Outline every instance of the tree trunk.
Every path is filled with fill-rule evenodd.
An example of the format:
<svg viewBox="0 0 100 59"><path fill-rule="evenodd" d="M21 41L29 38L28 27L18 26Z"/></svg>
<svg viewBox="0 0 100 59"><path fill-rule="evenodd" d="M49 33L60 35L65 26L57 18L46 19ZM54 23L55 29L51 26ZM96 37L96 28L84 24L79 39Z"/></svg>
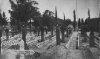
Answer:
<svg viewBox="0 0 100 59"><path fill-rule="evenodd" d="M41 40L43 43L44 39L44 29L45 28L41 27Z"/></svg>
<svg viewBox="0 0 100 59"><path fill-rule="evenodd" d="M25 27L22 31L22 39L24 42L24 49L27 50L28 49L26 41L26 37L27 31L26 32Z"/></svg>
<svg viewBox="0 0 100 59"><path fill-rule="evenodd" d="M9 35L10 34L6 33L7 40L9 40Z"/></svg>
<svg viewBox="0 0 100 59"><path fill-rule="evenodd" d="M0 58L1 56L1 36L0 38Z"/></svg>
<svg viewBox="0 0 100 59"><path fill-rule="evenodd" d="M31 32L31 18L30 20L30 34Z"/></svg>
<svg viewBox="0 0 100 59"><path fill-rule="evenodd" d="M59 26L56 26L56 44L59 45L60 45L60 35Z"/></svg>
<svg viewBox="0 0 100 59"><path fill-rule="evenodd" d="M66 32L67 38L68 36L68 30L67 28Z"/></svg>
<svg viewBox="0 0 100 59"><path fill-rule="evenodd" d="M8 35L9 31L8 29L5 30L6 34L6 39L9 40L9 33Z"/></svg>
<svg viewBox="0 0 100 59"><path fill-rule="evenodd" d="M48 34L48 27L46 27L46 34Z"/></svg>
<svg viewBox="0 0 100 59"><path fill-rule="evenodd" d="M40 30L38 28L38 35L39 37Z"/></svg>
<svg viewBox="0 0 100 59"><path fill-rule="evenodd" d="M46 28L46 34L48 34L48 30Z"/></svg>
<svg viewBox="0 0 100 59"><path fill-rule="evenodd" d="M0 30L0 58L1 56L1 40L2 34L2 30Z"/></svg>
<svg viewBox="0 0 100 59"><path fill-rule="evenodd" d="M53 37L53 26L51 26L51 34Z"/></svg>
<svg viewBox="0 0 100 59"><path fill-rule="evenodd" d="M60 31L62 32L62 41L64 44L65 40L64 30Z"/></svg>
<svg viewBox="0 0 100 59"><path fill-rule="evenodd" d="M71 29L69 29L69 36L71 33Z"/></svg>
<svg viewBox="0 0 100 59"><path fill-rule="evenodd" d="M20 33L21 31L21 25L18 24L17 27L17 29Z"/></svg>
<svg viewBox="0 0 100 59"><path fill-rule="evenodd" d="M100 36L100 21L99 23L99 38Z"/></svg>

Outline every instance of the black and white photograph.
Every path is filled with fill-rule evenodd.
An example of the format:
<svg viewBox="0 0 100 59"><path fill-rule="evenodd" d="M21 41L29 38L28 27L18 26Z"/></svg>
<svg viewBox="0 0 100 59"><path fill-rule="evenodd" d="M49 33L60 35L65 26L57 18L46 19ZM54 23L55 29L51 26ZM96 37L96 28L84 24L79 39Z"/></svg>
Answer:
<svg viewBox="0 0 100 59"><path fill-rule="evenodd" d="M100 0L0 0L0 59L100 59Z"/></svg>

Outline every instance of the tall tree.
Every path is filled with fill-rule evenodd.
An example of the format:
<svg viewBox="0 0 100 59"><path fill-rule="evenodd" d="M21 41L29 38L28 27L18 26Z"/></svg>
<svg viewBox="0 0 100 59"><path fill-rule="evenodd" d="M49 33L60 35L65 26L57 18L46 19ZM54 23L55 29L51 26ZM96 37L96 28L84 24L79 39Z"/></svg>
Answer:
<svg viewBox="0 0 100 59"><path fill-rule="evenodd" d="M0 13L0 58L1 56L1 42L2 32L1 27L2 23L2 19L1 10Z"/></svg>
<svg viewBox="0 0 100 59"><path fill-rule="evenodd" d="M59 45L60 45L60 29L57 17L57 9L55 7L55 14L56 26L56 44Z"/></svg>
<svg viewBox="0 0 100 59"><path fill-rule="evenodd" d="M72 24L71 19L68 19L66 20L65 21L66 32L66 35L68 38L69 34L69 30L68 25L71 24Z"/></svg>
<svg viewBox="0 0 100 59"><path fill-rule="evenodd" d="M43 15L43 20L44 26L46 26L50 31L51 29L51 35L53 35L53 27L54 15L53 17L54 13L53 12L49 10L45 10L44 14Z"/></svg>
<svg viewBox="0 0 100 59"><path fill-rule="evenodd" d="M61 29L62 37L62 42L65 42L65 33L64 35L65 31L65 26L66 28L65 21L65 13L64 15L64 19L62 23Z"/></svg>
<svg viewBox="0 0 100 59"><path fill-rule="evenodd" d="M2 17L3 17L1 21L2 23L0 24L4 25L7 25L8 26L7 19L7 18L4 12L3 11ZM8 35L9 31L9 29L7 26L5 30L6 36L6 40L9 40L9 33Z"/></svg>
<svg viewBox="0 0 100 59"><path fill-rule="evenodd" d="M9 0L11 4L11 9L13 9L9 11L11 15L11 23L12 25L16 25L19 31L20 30L21 32L21 28L23 28L22 31L22 38L24 42L25 48L26 50L27 48L27 47L26 44L27 46L26 41L26 36L27 32L26 27L29 19L30 20L36 18L37 15L39 14L38 9L35 5L39 4L35 1L27 0L17 0L14 2L13 0Z"/></svg>
<svg viewBox="0 0 100 59"><path fill-rule="evenodd" d="M73 15L74 19L73 25L74 27L74 31L76 28L76 24L77 26L76 19L76 13L74 9L73 13L74 17Z"/></svg>
<svg viewBox="0 0 100 59"><path fill-rule="evenodd" d="M81 19L81 28L80 26L81 30L81 34L82 36L86 35L87 27L87 25L83 19ZM85 41L86 41L86 40L85 39Z"/></svg>
<svg viewBox="0 0 100 59"><path fill-rule="evenodd" d="M2 31L2 27L5 25L7 25L6 17L4 11L2 15L1 10L0 11L0 57L1 55L1 43Z"/></svg>
<svg viewBox="0 0 100 59"><path fill-rule="evenodd" d="M6 25L7 25L7 22L6 17L4 11L3 14L0 12L0 16L1 20L0 18L0 24L1 26Z"/></svg>
<svg viewBox="0 0 100 59"><path fill-rule="evenodd" d="M78 27L79 29L81 25L81 21L79 17L78 22Z"/></svg>
<svg viewBox="0 0 100 59"><path fill-rule="evenodd" d="M83 24L85 23L82 17L81 21L81 25L85 25Z"/></svg>
<svg viewBox="0 0 100 59"><path fill-rule="evenodd" d="M27 0L16 0L16 3L13 2L15 1L10 0L11 5L11 9L13 9L9 11L11 15L11 24L14 25L20 24L20 26L25 25L26 24L28 20L33 19L39 14L38 12L38 8L32 5L34 5L39 4L35 1Z"/></svg>
<svg viewBox="0 0 100 59"><path fill-rule="evenodd" d="M40 22L40 26L41 36L41 42L45 41L44 40L44 29L43 20L42 17L40 21L39 24Z"/></svg>
<svg viewBox="0 0 100 59"><path fill-rule="evenodd" d="M2 31L0 27L0 58L1 56L1 45L2 41L1 43Z"/></svg>
<svg viewBox="0 0 100 59"><path fill-rule="evenodd" d="M88 7L88 19L90 19L90 9Z"/></svg>

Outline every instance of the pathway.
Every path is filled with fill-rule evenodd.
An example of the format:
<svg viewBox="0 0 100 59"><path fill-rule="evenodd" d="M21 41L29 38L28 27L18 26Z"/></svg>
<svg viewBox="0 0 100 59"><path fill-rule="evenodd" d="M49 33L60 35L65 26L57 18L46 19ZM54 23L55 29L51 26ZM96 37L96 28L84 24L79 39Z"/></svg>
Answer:
<svg viewBox="0 0 100 59"><path fill-rule="evenodd" d="M66 45L66 46L68 49L68 53L67 57L68 55L67 59L95 59L93 56L92 52L87 48L81 49L76 49L77 42L77 38L78 32L73 32L73 33L69 41Z"/></svg>

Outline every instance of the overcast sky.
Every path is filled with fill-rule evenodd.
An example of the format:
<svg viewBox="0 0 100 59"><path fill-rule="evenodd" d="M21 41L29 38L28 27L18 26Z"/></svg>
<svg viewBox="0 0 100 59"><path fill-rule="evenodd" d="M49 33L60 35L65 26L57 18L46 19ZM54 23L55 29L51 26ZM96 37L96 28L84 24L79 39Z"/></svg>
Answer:
<svg viewBox="0 0 100 59"><path fill-rule="evenodd" d="M41 13L42 13L47 9L53 11L55 10L55 5L57 8L58 12L58 16L59 18L63 18L63 13L65 13L67 19L68 18L69 18L73 20L73 10L76 9L76 0L35 0L40 4L38 6ZM77 2L78 8L77 6L78 10L77 8L78 12L78 17L80 18L84 18L84 19L88 17L88 16L87 12L89 7L91 14L91 16L92 18L97 17L98 17L98 16L100 12L100 0L77 0ZM10 5L9 0L0 0L0 7L2 10L6 12L7 17L10 17L9 13L7 12L10 8Z"/></svg>

